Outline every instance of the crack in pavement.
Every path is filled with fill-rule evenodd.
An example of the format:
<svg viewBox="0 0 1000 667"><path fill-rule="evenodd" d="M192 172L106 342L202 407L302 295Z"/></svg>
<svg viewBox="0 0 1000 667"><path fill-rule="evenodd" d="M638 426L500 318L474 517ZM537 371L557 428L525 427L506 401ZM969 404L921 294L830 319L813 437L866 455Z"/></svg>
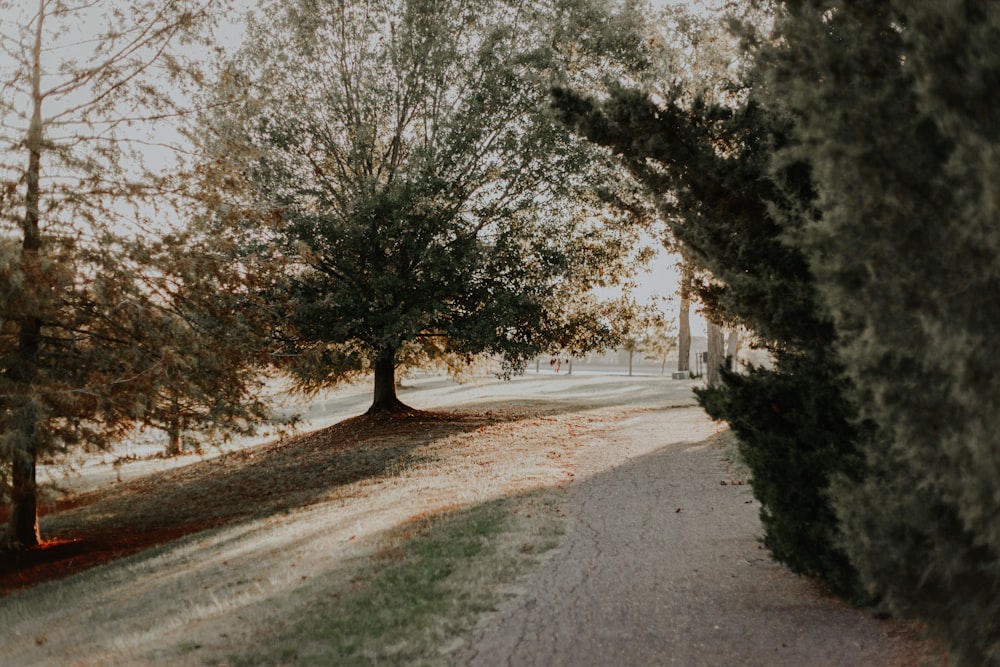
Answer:
<svg viewBox="0 0 1000 667"><path fill-rule="evenodd" d="M698 407L641 413L581 436L585 444L574 464L576 474L566 500L566 533L558 548L522 582L520 595L483 618L464 646L448 656L454 665L527 667L629 665L847 667L888 664L891 644L876 622L863 613L818 593L814 585L772 562L759 543L760 524L749 486L720 485L727 477L719 453L705 442L717 429Z"/></svg>

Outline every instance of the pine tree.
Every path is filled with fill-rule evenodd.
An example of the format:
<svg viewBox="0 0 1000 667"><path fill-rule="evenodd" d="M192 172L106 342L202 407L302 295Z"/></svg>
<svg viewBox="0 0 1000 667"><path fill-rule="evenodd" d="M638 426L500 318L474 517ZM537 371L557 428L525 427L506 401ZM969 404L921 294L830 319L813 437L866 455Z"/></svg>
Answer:
<svg viewBox="0 0 1000 667"><path fill-rule="evenodd" d="M761 502L766 546L793 570L815 576L832 590L856 599L863 595L841 542L841 530L828 494L834 477L857 474L859 429L834 350L835 336L832 320L818 297L816 281L804 252L789 241L800 231L811 212L814 192L808 164L800 160L776 165L773 158L788 143L793 124L785 113L762 106L752 68L740 72L716 71L712 81L704 87L676 72L663 74L666 81L611 86L601 99L567 87L555 90L555 103L566 122L594 141L613 149L655 200L692 272L686 282L712 321L747 327L774 358L773 369L751 368L741 375L721 369L721 386L699 392L699 399L711 415L729 422L740 439L742 451L751 469L754 493ZM681 45L699 36L696 23L664 43Z"/></svg>
<svg viewBox="0 0 1000 667"><path fill-rule="evenodd" d="M210 3L178 1L118 3L38 0L29 8L4 1L2 11L12 29L0 35L5 55L0 113L4 135L0 166L3 196L0 206L0 456L6 477L4 495L11 508L5 542L8 548L26 548L38 544L36 464L41 456L52 456L72 446L105 447L163 408L162 391L169 391L171 399L184 399L193 381L183 380L195 359L207 360L208 344L200 357L190 346L204 329L196 320L210 312L203 297L180 296L179 272L200 273L175 244L163 261L155 261L140 231L157 214L152 195L162 189L163 178L144 169L142 157L152 138L138 129L149 119L170 117L177 111L163 87L187 77L189 64L170 47L194 38L209 16ZM100 27L91 40L78 44L73 27L84 24ZM232 393L218 393L211 400L221 402Z"/></svg>

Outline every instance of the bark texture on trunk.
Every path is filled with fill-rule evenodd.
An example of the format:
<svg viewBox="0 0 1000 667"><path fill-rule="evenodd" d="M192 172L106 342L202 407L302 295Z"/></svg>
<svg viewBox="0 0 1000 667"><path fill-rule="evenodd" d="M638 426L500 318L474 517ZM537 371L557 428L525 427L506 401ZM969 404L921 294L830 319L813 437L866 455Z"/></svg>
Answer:
<svg viewBox="0 0 1000 667"><path fill-rule="evenodd" d="M691 340L690 317L690 297L686 279L682 278L682 282L680 288L680 306L678 330L678 371L690 371Z"/></svg>
<svg viewBox="0 0 1000 667"><path fill-rule="evenodd" d="M45 16L45 3L40 3L32 54L32 72L31 79L33 103L32 115L27 137L28 163L25 175L25 213L21 225L23 235L21 253L22 269L29 284L37 285L41 277L40 260L42 241L40 226L40 184L43 135L41 80L41 59L42 27ZM22 445L13 454L11 461L11 504L5 545L12 549L30 548L39 544L40 536L37 513L36 446L36 431L39 425L33 409L25 404L26 413L20 424ZM18 349L16 364L10 375L25 389L25 401L37 374L37 360L41 345L42 325L36 309L41 304L36 304L19 318Z"/></svg>
<svg viewBox="0 0 1000 667"><path fill-rule="evenodd" d="M167 428L168 441L165 452L167 456L179 456L183 450L183 443L184 419L181 414L179 402L176 395L171 395L171 412L168 419Z"/></svg>
<svg viewBox="0 0 1000 667"><path fill-rule="evenodd" d="M165 452L166 456L178 456L182 454L183 448L180 426L173 424L172 423L168 430L168 440Z"/></svg>
<svg viewBox="0 0 1000 667"><path fill-rule="evenodd" d="M40 543L40 534L37 513L37 490L35 452L27 451L15 456L12 462L11 506L6 540L8 549L19 550L36 546Z"/></svg>
<svg viewBox="0 0 1000 667"><path fill-rule="evenodd" d="M390 348L379 351L374 364L374 395L373 402L366 414L393 413L409 412L413 410L398 399L396 391L395 374L396 361L395 356L396 350Z"/></svg>
<svg viewBox="0 0 1000 667"><path fill-rule="evenodd" d="M707 337L708 355L706 373L706 382L709 387L713 387L718 386L721 380L719 370L725 361L725 351L724 332L720 326L712 322L708 322L707 327Z"/></svg>

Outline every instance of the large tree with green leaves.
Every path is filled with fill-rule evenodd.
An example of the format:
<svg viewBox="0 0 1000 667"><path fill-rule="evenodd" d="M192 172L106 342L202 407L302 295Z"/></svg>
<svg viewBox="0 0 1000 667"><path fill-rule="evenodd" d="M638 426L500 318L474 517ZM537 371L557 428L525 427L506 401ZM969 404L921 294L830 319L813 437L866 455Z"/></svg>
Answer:
<svg viewBox="0 0 1000 667"><path fill-rule="evenodd" d="M163 137L147 132L150 122L175 116L174 85L189 74L189 65L176 49L185 48L210 16L210 1L126 2L38 0L29 4L0 2L3 14L0 115L0 370L0 465L4 472L3 496L10 506L5 544L12 549L38 544L36 465L40 457L50 457L72 446L104 447L142 423L162 424L158 417L169 413L188 424L233 420L242 424L249 413L229 402L252 393L254 379L213 333L241 331L233 306L220 304L215 289L228 287L229 265L218 261L219 253L184 247L178 235L144 242L144 231L171 208L165 195L169 181L145 168L144 158L165 159L150 149ZM231 315L228 327L218 327L215 317ZM76 39L79 26L87 26L89 40ZM191 397L195 398L205 409L191 410ZM224 368L229 380L217 381Z"/></svg>
<svg viewBox="0 0 1000 667"><path fill-rule="evenodd" d="M263 16L251 24L247 44L225 70L223 96L238 101L210 119L210 145L221 173L238 173L243 195L223 212L241 243L244 260L273 272L270 300L283 316L277 335L281 355L305 391L326 386L358 373L375 372L373 412L406 410L395 395L394 373L408 347L426 341L454 354L501 354L512 371L551 344L570 345L577 351L610 343L612 324L589 294L591 286L616 280L625 270L625 251L637 237L628 214L608 212L604 201L622 195L622 175L607 166L603 153L568 133L548 111L548 84L560 60L551 29L557 13L529 0L300 0L266 5Z"/></svg>
<svg viewBox="0 0 1000 667"><path fill-rule="evenodd" d="M761 53L762 64L770 73L770 104L796 117L795 144L781 158L808 162L817 185L816 215L799 238L818 276L820 289L837 322L840 354L855 385L864 416L878 427L864 445L865 475L842 478L836 489L838 514L844 526L846 548L868 587L895 611L921 618L946 638L959 665L1000 665L1000 504L997 482L1000 471L1000 360L996 332L1000 322L1000 234L996 176L1000 171L1000 116L995 101L1000 72L1000 15L996 3L955 1L808 1L784 2L771 48Z"/></svg>

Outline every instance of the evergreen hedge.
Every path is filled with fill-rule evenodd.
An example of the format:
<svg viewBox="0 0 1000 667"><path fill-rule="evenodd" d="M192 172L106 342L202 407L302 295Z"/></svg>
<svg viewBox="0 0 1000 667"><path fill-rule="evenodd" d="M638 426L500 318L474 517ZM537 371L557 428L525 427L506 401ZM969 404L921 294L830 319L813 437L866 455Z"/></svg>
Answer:
<svg viewBox="0 0 1000 667"><path fill-rule="evenodd" d="M602 102L570 90L556 91L555 104L565 121L594 141L613 149L655 198L685 258L697 269L692 287L712 320L747 326L776 360L773 369L754 368L746 375L724 372L721 388L699 391L699 399L713 417L729 421L739 437L740 449L751 470L754 494L761 501L766 543L776 558L797 572L812 575L834 592L855 600L865 596L843 547L842 535L829 492L833 478L858 475L857 428L852 421L855 411L833 351L835 336L831 320L818 299L815 279L803 252L788 240L803 224L814 196L806 163L791 161L773 171L772 158L788 141L789 120L762 107L751 94L740 107L715 104L678 92L675 100L653 102L643 91L617 88Z"/></svg>
<svg viewBox="0 0 1000 667"><path fill-rule="evenodd" d="M845 548L870 594L882 599L894 612L922 619L946 639L959 665L1000 665L1000 313L1000 105L995 104L1000 81L1000 8L997 3L950 0L891 0L886 2L801 0L787 3L776 24L774 46L759 61L770 77L769 106L797 119L793 145L782 158L808 162L818 192L817 211L796 243L807 255L838 331L837 351L855 388L854 400L874 429L859 442L865 468L862 475L838 477L831 488Z"/></svg>

